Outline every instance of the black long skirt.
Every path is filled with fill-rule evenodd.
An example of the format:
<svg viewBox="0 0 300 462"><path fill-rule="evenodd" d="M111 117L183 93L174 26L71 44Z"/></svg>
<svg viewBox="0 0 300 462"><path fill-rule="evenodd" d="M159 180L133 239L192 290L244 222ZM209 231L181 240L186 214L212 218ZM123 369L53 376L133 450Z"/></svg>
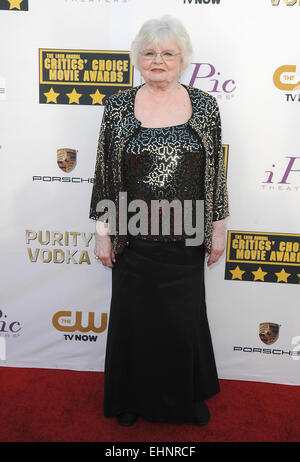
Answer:
<svg viewBox="0 0 300 462"><path fill-rule="evenodd" d="M104 377L104 416L112 417L124 412L133 412L152 422L193 423L195 403L209 398L219 392L219 386L213 349L206 311L204 279L204 264L205 252L203 244L199 246L185 246L184 241L170 242L161 242L131 238L123 253L116 256L116 262L112 272L112 294L108 327Z"/></svg>

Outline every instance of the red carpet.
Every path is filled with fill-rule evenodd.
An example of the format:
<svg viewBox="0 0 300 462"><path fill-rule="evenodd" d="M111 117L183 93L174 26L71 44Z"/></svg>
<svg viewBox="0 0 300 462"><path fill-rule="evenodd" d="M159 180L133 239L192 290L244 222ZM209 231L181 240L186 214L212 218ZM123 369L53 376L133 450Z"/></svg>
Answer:
<svg viewBox="0 0 300 462"><path fill-rule="evenodd" d="M103 373L66 371L43 369L4 368L0 367L0 442L192 442L300 442L300 387L263 383L221 380L221 393L207 401L211 412L211 421L206 427L199 427L188 424L177 425L164 423L154 424L140 418L133 427L120 427L115 419L108 419L102 416L103 384Z"/></svg>

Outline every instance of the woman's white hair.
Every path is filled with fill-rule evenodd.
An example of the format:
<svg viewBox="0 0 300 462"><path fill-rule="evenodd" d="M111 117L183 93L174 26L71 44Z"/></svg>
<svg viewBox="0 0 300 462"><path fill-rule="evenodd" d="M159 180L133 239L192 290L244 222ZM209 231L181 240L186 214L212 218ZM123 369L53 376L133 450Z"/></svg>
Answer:
<svg viewBox="0 0 300 462"><path fill-rule="evenodd" d="M171 38L175 40L181 51L183 60L183 70L189 66L192 53L192 48L190 38L185 28L178 19L169 15L165 15L160 18L147 20L142 26L132 43L131 50L131 59L134 66L139 70L139 54L143 47L147 46L149 44L157 45L167 39Z"/></svg>

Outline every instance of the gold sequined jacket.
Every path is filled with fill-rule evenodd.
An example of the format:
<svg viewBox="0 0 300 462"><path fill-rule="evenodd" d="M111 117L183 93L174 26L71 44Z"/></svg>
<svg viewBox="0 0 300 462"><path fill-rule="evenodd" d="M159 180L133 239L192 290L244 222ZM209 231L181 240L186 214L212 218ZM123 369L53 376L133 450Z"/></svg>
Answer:
<svg viewBox="0 0 300 462"><path fill-rule="evenodd" d="M101 220L102 212L97 211L97 205L100 200L109 199L113 201L118 211L119 197L119 192L123 191L124 180L122 162L124 148L141 124L134 116L134 105L136 92L142 85L125 90L106 98L98 142L93 189L92 192L89 218L96 220ZM205 215L204 242L207 252L211 252L213 222L226 218L229 214L227 187L221 136L221 123L218 105L215 98L202 90L184 85L189 94L193 111L192 115L188 122L189 126L198 134L201 139L205 152L204 193ZM121 235L118 231L118 213L116 213L116 233L110 236L112 243L112 250L117 254L121 253L128 242L128 235Z"/></svg>

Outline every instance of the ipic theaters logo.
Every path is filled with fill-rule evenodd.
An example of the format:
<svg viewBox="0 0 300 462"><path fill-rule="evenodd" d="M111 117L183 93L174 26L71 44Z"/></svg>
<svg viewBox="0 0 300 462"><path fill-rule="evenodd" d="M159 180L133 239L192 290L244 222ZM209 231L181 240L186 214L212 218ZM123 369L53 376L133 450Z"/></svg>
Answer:
<svg viewBox="0 0 300 462"><path fill-rule="evenodd" d="M272 5L275 6L279 6L281 3L281 5L292 6L299 4L300 6L300 0L270 0Z"/></svg>
<svg viewBox="0 0 300 462"><path fill-rule="evenodd" d="M0 0L0 10L5 10L24 11L28 11L28 0Z"/></svg>
<svg viewBox="0 0 300 462"><path fill-rule="evenodd" d="M300 67L293 64L291 65L282 65L276 69L273 75L273 80L274 84L278 90L284 92L285 98L287 102L300 102Z"/></svg>
<svg viewBox="0 0 300 462"><path fill-rule="evenodd" d="M38 230L38 231L27 229L25 232L25 240L27 247L27 252L30 263L37 263L72 264L85 264L90 265L91 261L89 253L90 243L95 233L90 233L71 231L65 231L63 232L47 230Z"/></svg>
<svg viewBox="0 0 300 462"><path fill-rule="evenodd" d="M235 80L231 78L225 77L221 74L213 64L209 63L202 63L195 62L190 65L194 66L191 77L189 83L190 86L195 86L200 85L202 90L212 94L217 98L221 99L222 98L230 99L234 97L234 93L236 89L236 84Z"/></svg>
<svg viewBox="0 0 300 462"><path fill-rule="evenodd" d="M284 358L287 359L300 360L300 342L299 344L300 336L296 336L291 339L291 344L296 346L290 350L287 346L283 349L279 347L275 348L264 348L260 346L240 346L235 345L232 350L237 353L260 354L268 356L272 355L282 359ZM279 331L282 325L272 322L261 322L258 327L257 337L266 345L271 345L278 341L279 337Z"/></svg>
<svg viewBox="0 0 300 462"><path fill-rule="evenodd" d="M133 69L128 51L100 51L78 50L39 49L39 85L40 104L55 104L100 105L104 104L105 97L132 86L133 84Z"/></svg>
<svg viewBox="0 0 300 462"><path fill-rule="evenodd" d="M84 313L80 311L62 310L55 313L52 319L52 323L55 328L56 329L61 332L65 332L64 336L65 340L91 342L96 342L98 338L97 334L105 332L107 328L107 323L108 317L107 313L101 313L100 319L94 312Z"/></svg>
<svg viewBox="0 0 300 462"><path fill-rule="evenodd" d="M286 234L259 232L241 231L233 231L228 231L226 261L225 276L225 280L243 281L264 282L300 284L300 234Z"/></svg>
<svg viewBox="0 0 300 462"><path fill-rule="evenodd" d="M264 191L291 191L298 192L300 189L300 156L285 156L283 160L278 161L271 164L270 169L265 171L265 178L261 186Z"/></svg>

